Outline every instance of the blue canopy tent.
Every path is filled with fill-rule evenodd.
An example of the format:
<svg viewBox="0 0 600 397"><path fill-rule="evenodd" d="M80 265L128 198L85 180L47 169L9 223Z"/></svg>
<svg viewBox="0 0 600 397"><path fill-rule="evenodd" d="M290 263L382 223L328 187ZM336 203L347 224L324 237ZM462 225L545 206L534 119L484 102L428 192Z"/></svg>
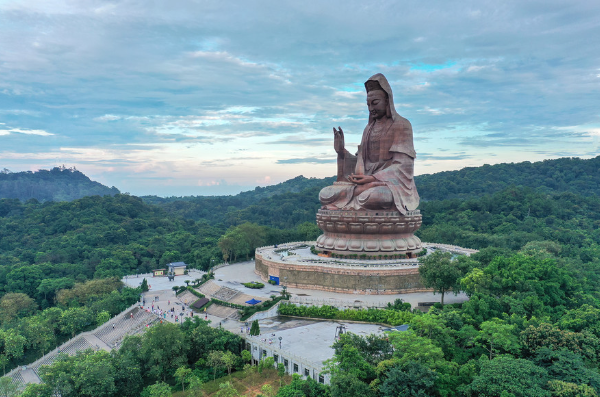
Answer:
<svg viewBox="0 0 600 397"><path fill-rule="evenodd" d="M251 300L244 302L251 305L254 305L261 302L260 300L252 299Z"/></svg>

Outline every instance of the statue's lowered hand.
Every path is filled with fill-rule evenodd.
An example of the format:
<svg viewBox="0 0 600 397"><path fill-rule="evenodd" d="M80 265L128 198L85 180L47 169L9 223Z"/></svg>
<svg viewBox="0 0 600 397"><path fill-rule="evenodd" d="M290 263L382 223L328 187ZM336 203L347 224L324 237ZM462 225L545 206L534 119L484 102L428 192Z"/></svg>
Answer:
<svg viewBox="0 0 600 397"><path fill-rule="evenodd" d="M343 131L339 126L337 131L334 126L333 130L334 134L334 148L337 153L341 155L344 154L345 148L344 136Z"/></svg>
<svg viewBox="0 0 600 397"><path fill-rule="evenodd" d="M359 185L364 185L364 184L377 182L377 179L370 175L360 175L352 174L347 177L350 181Z"/></svg>

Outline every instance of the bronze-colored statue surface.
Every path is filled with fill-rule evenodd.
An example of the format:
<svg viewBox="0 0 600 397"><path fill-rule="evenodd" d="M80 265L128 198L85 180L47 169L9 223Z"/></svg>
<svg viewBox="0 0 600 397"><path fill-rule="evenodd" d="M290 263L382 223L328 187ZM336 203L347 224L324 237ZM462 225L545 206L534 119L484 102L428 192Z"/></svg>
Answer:
<svg viewBox="0 0 600 397"><path fill-rule="evenodd" d="M367 93L367 104L369 111L369 121L364 130L361 143L355 156L345 149L344 134L341 128L334 129L334 148L338 155L338 164L337 182L321 190L319 197L323 209L334 210L365 210L391 209L399 211L403 215L419 206L419 196L414 181L414 160L416 156L413 144L413 135L411 123L397 113L394 106L392 90L385 76L379 73L368 79L365 85Z"/></svg>

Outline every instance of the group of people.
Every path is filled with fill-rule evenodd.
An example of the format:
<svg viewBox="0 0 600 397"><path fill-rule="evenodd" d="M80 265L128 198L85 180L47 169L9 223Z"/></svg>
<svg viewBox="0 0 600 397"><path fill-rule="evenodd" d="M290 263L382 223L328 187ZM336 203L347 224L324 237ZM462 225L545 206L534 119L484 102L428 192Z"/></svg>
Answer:
<svg viewBox="0 0 600 397"><path fill-rule="evenodd" d="M156 297L151 305L145 307L145 299L142 300L142 305L139 305L141 309L146 311L146 312L154 314L161 318L161 322L167 319L168 315L173 321L178 322L183 321L183 319L186 315L190 317L194 317L194 313L192 310L186 311L185 306L183 306L181 311L176 312L175 307L171 307L166 310L161 309L160 306L154 304L155 301L158 301L158 297ZM170 305L172 301L168 300L168 305ZM131 317L133 320L133 313L131 313ZM205 314L205 320L207 317L206 312Z"/></svg>

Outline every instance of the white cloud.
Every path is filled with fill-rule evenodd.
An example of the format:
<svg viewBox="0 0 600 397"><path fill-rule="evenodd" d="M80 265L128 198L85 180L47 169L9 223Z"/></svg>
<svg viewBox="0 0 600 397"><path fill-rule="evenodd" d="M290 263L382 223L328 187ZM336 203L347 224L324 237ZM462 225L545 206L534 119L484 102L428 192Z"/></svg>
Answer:
<svg viewBox="0 0 600 397"><path fill-rule="evenodd" d="M43 130L31 130L15 128L11 128L13 129L0 130L0 135L8 135L12 133L16 133L28 135L49 136L56 135Z"/></svg>
<svg viewBox="0 0 600 397"><path fill-rule="evenodd" d="M120 1L90 0L0 0L0 100L0 113L3 159L10 153L15 156L29 155L32 164L38 155L71 159L75 162L100 162L110 159L115 175L130 171L141 178L159 170L165 176L193 165L195 172L215 171L222 157L231 158L227 172L205 179L229 182L243 172L247 181L262 181L266 174L276 181L317 171L317 162L333 152L315 153L331 143L331 127L340 125L348 135L348 141L359 142L367 117L363 83L368 76L380 71L389 78L398 110L412 122L417 147L438 132L469 123L469 131L450 132L437 146L447 150L464 136L470 142L496 151L498 161L528 159L530 148L553 142L556 149L543 148L549 157L564 151L576 152L598 136L598 113L600 98L596 93L600 69L600 51L594 51L590 37L600 37L600 8L592 1L509 2L499 7L497 3L466 0L458 4L441 0L404 7L393 1L367 2L357 0L253 2L237 4L234 13L223 2L182 0L173 4L159 2L148 8L142 0ZM53 135L48 131L60 131L60 139L5 139L4 135ZM301 171L297 165L272 166L278 159L304 160ZM253 150L253 159L243 159L235 155L240 148ZM325 164L314 177L335 173ZM510 158L498 148L511 144ZM203 163L182 158L181 154L204 159ZM80 148L76 153L59 148ZM525 143L528 150L515 150ZM195 187L198 176L189 183Z"/></svg>
<svg viewBox="0 0 600 397"><path fill-rule="evenodd" d="M94 118L93 120L96 121L112 121L119 120L123 117L111 114L106 114L106 115Z"/></svg>

